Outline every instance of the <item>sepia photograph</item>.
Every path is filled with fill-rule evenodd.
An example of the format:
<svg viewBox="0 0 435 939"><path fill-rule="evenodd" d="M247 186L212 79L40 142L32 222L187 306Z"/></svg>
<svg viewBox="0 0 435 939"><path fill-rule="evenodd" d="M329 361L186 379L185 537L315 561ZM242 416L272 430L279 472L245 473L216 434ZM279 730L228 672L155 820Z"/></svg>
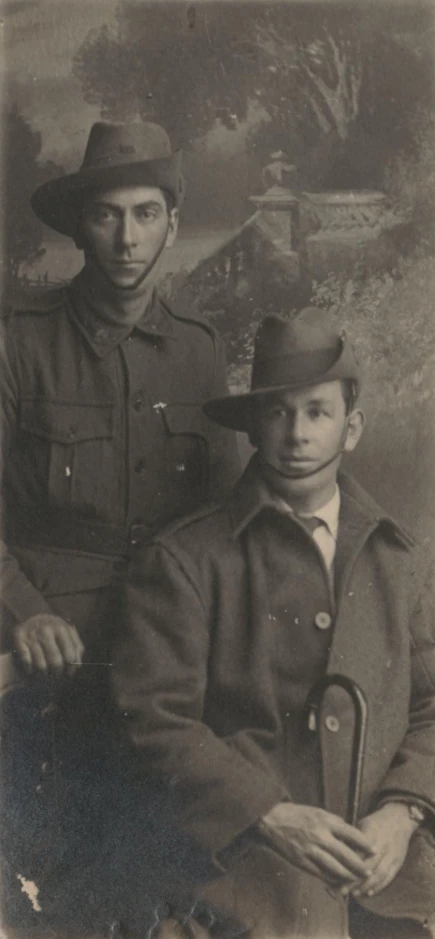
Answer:
<svg viewBox="0 0 435 939"><path fill-rule="evenodd" d="M435 4L428 0L1 0L1 357L0 939L435 939Z"/></svg>

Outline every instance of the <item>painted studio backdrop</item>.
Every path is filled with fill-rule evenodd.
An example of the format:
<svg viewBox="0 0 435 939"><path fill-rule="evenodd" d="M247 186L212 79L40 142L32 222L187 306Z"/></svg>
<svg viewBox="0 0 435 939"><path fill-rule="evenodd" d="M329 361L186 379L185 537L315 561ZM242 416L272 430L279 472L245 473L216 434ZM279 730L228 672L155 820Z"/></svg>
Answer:
<svg viewBox="0 0 435 939"><path fill-rule="evenodd" d="M80 267L82 258L71 242L45 228L32 216L28 198L37 185L54 175L75 170L81 161L90 125L94 120L154 119L166 125L174 146L183 147L187 191L179 239L166 257L162 288L167 296L203 312L226 337L232 387L245 386L255 326L265 311L291 316L309 301L331 309L355 336L357 353L366 366L368 429L351 469L377 498L430 546L435 524L435 269L434 265L435 145L434 91L435 21L433 4L390 2L238 2L205 0L149 3L109 0L7 0L1 5L5 42L3 97L5 191L1 206L4 247L2 261L5 304L24 291L45 289L69 279Z"/></svg>

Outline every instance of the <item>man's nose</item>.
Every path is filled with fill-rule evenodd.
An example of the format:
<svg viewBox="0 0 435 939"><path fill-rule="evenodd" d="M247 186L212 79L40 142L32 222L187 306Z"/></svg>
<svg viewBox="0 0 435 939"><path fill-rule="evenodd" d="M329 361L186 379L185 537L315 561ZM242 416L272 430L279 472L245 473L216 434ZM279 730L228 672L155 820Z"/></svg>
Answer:
<svg viewBox="0 0 435 939"><path fill-rule="evenodd" d="M287 421L287 437L293 442L298 443L307 440L308 432L307 422L305 416L301 413L295 412L289 415Z"/></svg>
<svg viewBox="0 0 435 939"><path fill-rule="evenodd" d="M126 213L125 215L120 218L117 233L117 241L119 246L124 250L132 247L137 244L137 225L133 217Z"/></svg>

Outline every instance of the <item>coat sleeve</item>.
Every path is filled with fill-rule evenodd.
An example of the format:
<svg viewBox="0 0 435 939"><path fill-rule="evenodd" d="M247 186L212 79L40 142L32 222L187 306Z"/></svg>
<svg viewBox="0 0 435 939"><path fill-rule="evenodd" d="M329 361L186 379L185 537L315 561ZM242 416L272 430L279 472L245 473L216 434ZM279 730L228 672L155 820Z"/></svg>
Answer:
<svg viewBox="0 0 435 939"><path fill-rule="evenodd" d="M33 614L52 612L42 595L33 585L21 569L16 559L10 552L5 542L0 540L0 586L3 609L2 624L5 633L9 624L23 622ZM18 406L18 392L15 371L11 363L11 355L8 354L5 334L3 331L0 335L0 378L1 452L0 475L2 484L5 463L14 437ZM6 508L4 504L3 487L1 484L0 529L3 536L6 530L5 517ZM7 648L7 636L2 636L3 648Z"/></svg>
<svg viewBox="0 0 435 939"><path fill-rule="evenodd" d="M210 448L210 502L221 502L228 495L241 473L241 462L236 433L208 420ZM215 352L213 376L208 395L209 399L225 396L229 393L227 381L227 366L225 348L222 340L215 332L213 335Z"/></svg>
<svg viewBox="0 0 435 939"><path fill-rule="evenodd" d="M147 547L131 573L124 595L124 617L114 652L112 675L115 698L137 757L139 776L152 775L166 780L174 803L177 825L215 860L218 853L228 848L268 811L286 796L284 788L260 770L255 769L242 755L223 739L218 738L203 720L207 686L211 620L210 603L203 595L192 570L193 564L183 554L183 562L163 545Z"/></svg>
<svg viewBox="0 0 435 939"><path fill-rule="evenodd" d="M411 665L411 688L408 731L383 782L379 795L381 804L387 801L410 801L415 802L430 810L435 823L435 620L432 605L429 601L433 591L433 585L427 584L411 607L410 617Z"/></svg>

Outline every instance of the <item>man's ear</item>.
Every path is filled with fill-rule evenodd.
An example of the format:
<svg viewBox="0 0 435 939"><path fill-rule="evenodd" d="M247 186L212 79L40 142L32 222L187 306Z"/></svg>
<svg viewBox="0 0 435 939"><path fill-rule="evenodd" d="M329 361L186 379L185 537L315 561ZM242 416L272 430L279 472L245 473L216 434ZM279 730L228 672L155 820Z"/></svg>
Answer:
<svg viewBox="0 0 435 939"><path fill-rule="evenodd" d="M179 219L179 213L177 208L173 208L168 215L168 232L166 240L166 247L171 248L177 236Z"/></svg>
<svg viewBox="0 0 435 939"><path fill-rule="evenodd" d="M359 408L353 410L347 418L347 430L346 437L343 448L344 452L350 452L354 450L360 440L363 430L365 422L365 416L363 411Z"/></svg>

